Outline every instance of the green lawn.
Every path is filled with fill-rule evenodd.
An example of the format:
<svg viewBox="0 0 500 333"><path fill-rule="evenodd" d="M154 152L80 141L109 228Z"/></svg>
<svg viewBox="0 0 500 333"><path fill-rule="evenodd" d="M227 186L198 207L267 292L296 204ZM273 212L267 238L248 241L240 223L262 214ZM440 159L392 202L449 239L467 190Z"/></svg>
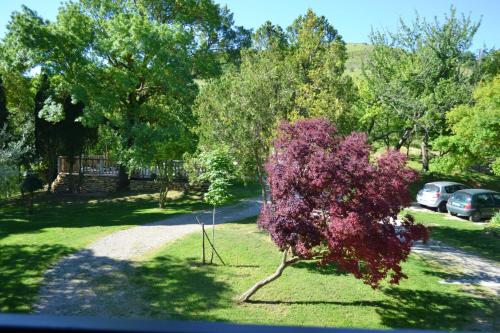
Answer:
<svg viewBox="0 0 500 333"><path fill-rule="evenodd" d="M99 238L115 231L150 222L163 219L173 214L181 213L206 208L198 192L182 196L180 192L171 192L172 197L166 209L157 208L157 196L153 194L118 194L106 197L57 196L41 193L37 197L33 215L27 215L25 203L19 199L0 202L0 312L29 312L42 278L43 272L53 263L63 256L76 251ZM253 185L243 189L237 186L233 190L236 200L248 196L258 195L258 187Z"/></svg>
<svg viewBox="0 0 500 333"><path fill-rule="evenodd" d="M416 219L416 221L424 224L430 228L431 238L438 240L468 252L474 253L483 257L500 263L500 238L491 234L486 233L484 229L487 225L483 223L476 223L463 219L457 220L448 218L447 214L428 212L430 213L409 211Z"/></svg>
<svg viewBox="0 0 500 333"><path fill-rule="evenodd" d="M483 322L482 327L491 330L500 329L498 319L494 319L494 313L498 314L500 309L498 301L480 293L472 294L461 290L459 286L439 284L441 270L416 255L411 256L403 269L410 278L396 287L386 286L381 290L374 290L349 275L344 274L333 267L320 269L313 262L303 262L286 269L282 277L260 290L249 304L239 305L232 300L259 280L274 272L280 261L280 254L267 235L257 229L254 218L217 227L218 249L228 265L200 266L201 236L194 234L168 245L138 269L133 280L134 290L143 290L148 309L148 315L166 319L227 321L246 323L376 328L413 328L451 330L479 329L478 323Z"/></svg>

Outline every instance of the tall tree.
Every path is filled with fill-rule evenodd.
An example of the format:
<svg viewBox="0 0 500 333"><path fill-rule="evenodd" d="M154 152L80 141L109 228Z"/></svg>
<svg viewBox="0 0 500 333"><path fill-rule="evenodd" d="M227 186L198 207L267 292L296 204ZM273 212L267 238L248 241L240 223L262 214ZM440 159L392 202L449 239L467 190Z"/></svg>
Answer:
<svg viewBox="0 0 500 333"><path fill-rule="evenodd" d="M188 128L194 125L190 109L198 90L194 79L210 77L219 74L223 55L230 50L236 52L245 42L245 34L249 33L234 26L229 12L208 0L179 2L171 0L154 1L148 0L103 1L91 0L82 0L77 3L68 3L62 6L55 22L47 22L27 8L13 15L6 40L11 49L12 62L30 68L41 66L50 73L56 91L64 91L76 101L84 104L83 123L92 126L103 124L109 128L119 145L116 149L121 166L122 185L126 186L125 166L133 164L136 150L140 148L136 141L138 134L149 126L166 125L161 120L171 114L168 120Z"/></svg>
<svg viewBox="0 0 500 333"><path fill-rule="evenodd" d="M480 24L471 21L470 17L458 17L453 7L443 23L436 20L428 22L417 17L413 23L408 25L401 20L399 30L395 33L372 32L371 37L374 48L365 69L368 93L363 96L368 97L368 113L372 117L367 122L371 130L376 133L375 137L389 138L394 145L398 149L414 136L422 140L422 165L424 170L428 170L429 164L428 152L430 140L446 131L445 116L448 111L455 106L470 100L472 87L471 73L464 68L469 59L468 49Z"/></svg>
<svg viewBox="0 0 500 333"><path fill-rule="evenodd" d="M198 132L200 136L200 145L212 148L222 142L229 147L246 175L256 175L261 185L263 198L266 198L266 188L264 164L276 127L280 120L312 117L321 115L326 117L338 125L342 132L349 132L353 129L351 109L354 93L352 83L348 77L344 75L344 65L346 58L345 44L340 36L324 17L319 17L309 10L305 16L301 16L288 29L287 35L280 27L267 22L255 32L253 39L253 48L243 53L241 68L229 71L218 80L214 80L202 88L196 102L195 112L199 122Z"/></svg>
<svg viewBox="0 0 500 333"><path fill-rule="evenodd" d="M7 106L7 102L5 89L3 83L2 77L0 74L0 130L4 129L7 125L8 113Z"/></svg>
<svg viewBox="0 0 500 333"><path fill-rule="evenodd" d="M38 158L46 164L46 171L44 177L50 191L52 182L57 178L57 154L60 148L59 127L56 123L60 118L63 109L52 99L53 94L47 74L41 74L39 80L35 97L35 103L33 112L34 124L34 141L35 153Z"/></svg>
<svg viewBox="0 0 500 333"><path fill-rule="evenodd" d="M198 132L200 137L200 145L203 150L212 150L223 144L229 147L231 153L235 156L241 173L252 177L256 176L261 186L263 199L266 200L264 162L269 151L270 141L279 119L285 119L292 108L293 81L289 64L283 61L283 54L281 50L273 49L257 53L251 50L244 53L240 70L229 71L220 78L209 82L201 91L196 101L194 110L199 122Z"/></svg>
<svg viewBox="0 0 500 333"><path fill-rule="evenodd" d="M500 175L500 74L492 80L481 83L474 91L474 105L465 104L456 107L446 114L446 121L451 130L451 134L438 137L433 143L433 147L441 152L436 164L438 168L446 172L455 171L463 171L473 166L488 166L495 174Z"/></svg>
<svg viewBox="0 0 500 333"><path fill-rule="evenodd" d="M291 52L289 58L296 72L297 87L294 96L295 103L293 113L294 118L325 117L335 123L341 132L348 133L354 128L354 121L351 107L355 98L354 89L350 76L344 75L347 53L345 43L339 33L328 21L324 16L317 16L310 8L304 16L299 16L288 29L288 37L290 41Z"/></svg>
<svg viewBox="0 0 500 333"><path fill-rule="evenodd" d="M427 232L424 226L413 223L412 217L406 217L397 229L393 223L401 209L407 206L411 200L408 185L416 178L416 172L407 167L405 157L395 150L390 150L372 162L365 134L355 133L345 137L340 136L327 120L321 119L299 120L293 124L283 123L267 163L272 202L264 207L258 219L258 224L270 234L272 240L283 253L282 262L275 273L258 283L241 296L241 301L247 301L256 291L279 277L285 268L301 260L316 260L319 265L337 264L341 268L376 289L382 280L390 276L390 283L397 283L407 276L402 272L401 263L407 259L413 243L419 239L427 240Z"/></svg>

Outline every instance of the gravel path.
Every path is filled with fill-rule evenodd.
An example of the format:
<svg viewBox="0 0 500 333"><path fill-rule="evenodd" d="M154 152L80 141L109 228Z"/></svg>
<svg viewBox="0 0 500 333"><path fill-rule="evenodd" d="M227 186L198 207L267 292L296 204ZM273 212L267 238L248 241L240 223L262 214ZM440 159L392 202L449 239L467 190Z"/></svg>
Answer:
<svg viewBox="0 0 500 333"><path fill-rule="evenodd" d="M207 225L212 223L212 210L203 211L179 215L160 221L139 226L113 233L93 243L86 248L62 259L46 272L44 278L44 284L40 289L38 302L34 306L35 313L70 315L95 315L111 317L118 313L123 316L123 304L130 309L128 316L141 315L141 306L138 295L139 291L129 290L128 277L140 258L158 249L167 243L175 240L189 233L202 230L196 220L196 216ZM261 201L255 198L241 201L237 204L220 208L216 212L216 224L239 220L258 215L260 211ZM137 303L134 303L134 295L137 295Z"/></svg>
<svg viewBox="0 0 500 333"><path fill-rule="evenodd" d="M445 274L440 282L445 283L469 285L479 285L491 292L496 296L500 296L500 267L497 263L477 256L446 245L436 241L431 241L426 245L419 243L413 247L413 251L426 257L444 267L449 274Z"/></svg>
<svg viewBox="0 0 500 333"><path fill-rule="evenodd" d="M192 232L200 231L200 226L196 223L195 215L206 224L211 224L211 210L179 215L157 222L135 227L108 235L76 253L62 259L44 274L44 284L40 289L38 302L33 306L36 313L67 315L82 315L108 317L139 317L147 310L141 296L141 290L134 290L128 280L141 258L157 250L162 246ZM426 245L418 244L413 248L416 252L445 267L451 273L443 276L442 283L457 283L467 285L480 285L496 295L500 295L500 266L495 263L434 241ZM217 224L259 215L261 203L259 199L248 199L234 205L217 209ZM416 207L409 209L421 209Z"/></svg>

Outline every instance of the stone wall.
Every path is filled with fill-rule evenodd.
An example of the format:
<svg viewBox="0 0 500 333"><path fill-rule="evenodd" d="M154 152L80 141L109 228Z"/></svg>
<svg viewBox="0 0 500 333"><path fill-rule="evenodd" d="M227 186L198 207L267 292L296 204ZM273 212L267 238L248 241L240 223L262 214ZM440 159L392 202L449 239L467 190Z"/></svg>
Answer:
<svg viewBox="0 0 500 333"><path fill-rule="evenodd" d="M118 186L118 177L114 176L106 176L84 175L82 181L80 189L80 193L90 193L115 192ZM72 177L75 190L78 186L79 180L79 176L74 174L60 173L52 184L52 188L53 192L57 193L61 193L70 192L71 182Z"/></svg>

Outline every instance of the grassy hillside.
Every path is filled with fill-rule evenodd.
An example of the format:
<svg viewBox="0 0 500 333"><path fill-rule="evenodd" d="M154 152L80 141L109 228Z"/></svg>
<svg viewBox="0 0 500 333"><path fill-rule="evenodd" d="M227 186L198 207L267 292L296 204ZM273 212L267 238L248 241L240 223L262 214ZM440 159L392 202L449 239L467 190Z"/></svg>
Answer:
<svg viewBox="0 0 500 333"><path fill-rule="evenodd" d="M346 62L346 73L353 76L360 76L361 74L362 66L363 62L366 62L374 46L364 43L347 43L347 48L348 58Z"/></svg>

